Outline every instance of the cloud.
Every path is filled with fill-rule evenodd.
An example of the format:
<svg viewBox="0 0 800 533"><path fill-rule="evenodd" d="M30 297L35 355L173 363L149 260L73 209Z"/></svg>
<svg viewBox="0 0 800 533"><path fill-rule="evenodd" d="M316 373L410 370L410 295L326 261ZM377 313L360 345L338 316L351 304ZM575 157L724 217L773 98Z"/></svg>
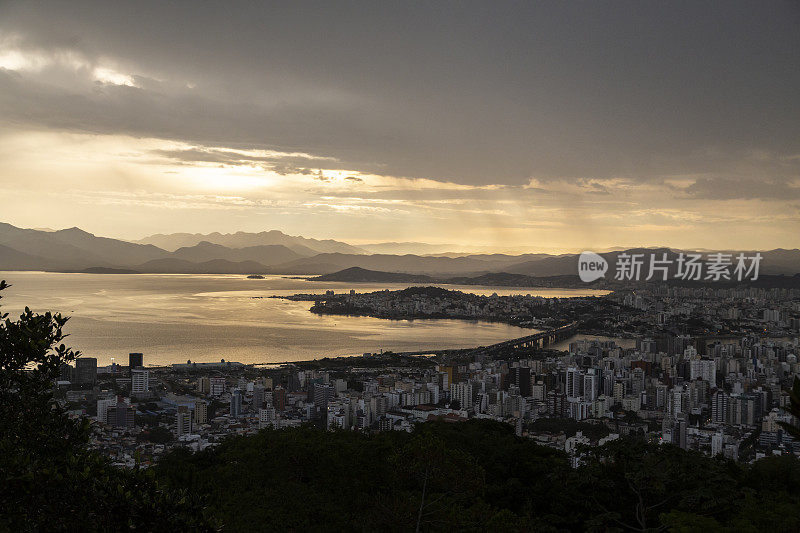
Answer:
<svg viewBox="0 0 800 533"><path fill-rule="evenodd" d="M797 180L792 181L769 179L760 179L724 178L720 177L702 178L685 187L676 189L679 195L696 199L723 200L731 200L735 199L779 201L795 200L800 198L800 175Z"/></svg>
<svg viewBox="0 0 800 533"><path fill-rule="evenodd" d="M433 5L315 6L312 14L291 4L253 4L234 10L209 4L153 3L143 0L135 4L71 2L50 4L3 2L0 13L0 185L7 194L0 208L8 217L53 216L34 225L56 225L65 216L125 228L164 224L235 226L239 224L295 224L309 232L387 232L391 238L417 240L416 231L451 243L463 238L513 244L516 239L556 248L568 240L590 245L636 243L671 233L676 245L702 245L748 219L752 242L796 238L800 158L800 77L794 53L800 41L791 7L759 10L731 8L722 22L715 6L693 4L632 10L622 6L553 4L500 4L487 11L462 2L444 11Z"/></svg>

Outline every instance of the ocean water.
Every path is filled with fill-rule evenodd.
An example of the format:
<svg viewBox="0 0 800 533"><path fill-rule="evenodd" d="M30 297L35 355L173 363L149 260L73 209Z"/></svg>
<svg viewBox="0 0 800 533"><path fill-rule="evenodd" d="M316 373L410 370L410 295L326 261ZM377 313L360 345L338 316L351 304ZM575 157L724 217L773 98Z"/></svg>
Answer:
<svg viewBox="0 0 800 533"><path fill-rule="evenodd" d="M239 275L143 274L78 274L31 272L0 272L0 279L4 279L13 286L1 293L0 309L14 317L27 306L36 312L55 311L71 317L67 325L67 344L105 365L115 361L126 365L128 352L144 352L145 365L160 365L188 361L238 361L244 363L269 363L313 359L328 356L352 355L383 350L406 351L479 346L531 334L534 330L496 323L442 319L410 320L389 320L365 317L321 316L310 313L311 302L292 302L267 296L301 293L348 292L351 288L359 292L405 288L410 284L373 284L314 282L283 276L272 276L259 280L251 280ZM554 297L601 295L603 291L567 289L499 288L444 286L478 294L527 294Z"/></svg>

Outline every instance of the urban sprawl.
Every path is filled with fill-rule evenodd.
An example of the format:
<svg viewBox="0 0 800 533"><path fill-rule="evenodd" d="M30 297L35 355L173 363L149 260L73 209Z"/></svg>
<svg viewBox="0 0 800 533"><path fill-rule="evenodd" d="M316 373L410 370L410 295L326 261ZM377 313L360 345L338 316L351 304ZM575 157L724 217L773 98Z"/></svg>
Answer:
<svg viewBox="0 0 800 533"><path fill-rule="evenodd" d="M99 368L94 357L80 357L74 366L63 366L55 397L66 405L71 415L94 420L91 446L110 457L118 466L147 467L176 445L200 451L232 435L248 435L265 428L282 428L310 424L331 430L378 431L413 431L416 423L438 419L455 423L472 418L487 418L513 424L519 436L568 452L574 465L580 465L582 450L627 435L748 462L772 454L800 454L800 444L783 431L778 422L798 423L782 409L789 405L789 390L795 376L800 376L800 291L793 289L683 287L655 284L614 292L602 297L546 298L531 296L480 296L430 287L360 294L295 295L294 299L314 300L313 312L364 315L399 319L443 317L502 321L547 332L572 323L578 329L567 349L557 350L543 341L444 351L414 357L390 352L265 366L227 362L174 364L168 367L146 367L144 354L130 353L127 366L115 364Z"/></svg>

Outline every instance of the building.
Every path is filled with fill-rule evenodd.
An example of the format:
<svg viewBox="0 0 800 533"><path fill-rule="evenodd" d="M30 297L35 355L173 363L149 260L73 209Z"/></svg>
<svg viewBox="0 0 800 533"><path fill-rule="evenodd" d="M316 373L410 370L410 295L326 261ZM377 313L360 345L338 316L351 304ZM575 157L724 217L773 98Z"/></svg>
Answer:
<svg viewBox="0 0 800 533"><path fill-rule="evenodd" d="M210 395L214 396L218 396L222 395L225 391L226 385L224 377L213 377L209 379L210 383Z"/></svg>
<svg viewBox="0 0 800 533"><path fill-rule="evenodd" d="M709 383L712 387L716 386L716 366L715 362L710 360L695 359L690 361L690 380L701 379Z"/></svg>
<svg viewBox="0 0 800 533"><path fill-rule="evenodd" d="M104 423L108 423L108 409L117 405L117 397L115 396L111 398L101 399L97 400L97 412L96 419L100 422Z"/></svg>
<svg viewBox="0 0 800 533"><path fill-rule="evenodd" d="M461 410L466 410L473 408L473 388L471 383L467 382L458 383L452 384L450 388L451 394L451 401L458 401Z"/></svg>
<svg viewBox="0 0 800 533"><path fill-rule="evenodd" d="M131 370L131 393L134 397L141 398L149 396L149 370L139 368Z"/></svg>
<svg viewBox="0 0 800 533"><path fill-rule="evenodd" d="M286 390L279 385L274 389L273 394L273 406L279 411L284 411L286 403Z"/></svg>
<svg viewBox="0 0 800 533"><path fill-rule="evenodd" d="M242 391L239 389L234 389L231 394L230 405L230 415L233 419L242 415Z"/></svg>
<svg viewBox="0 0 800 533"><path fill-rule="evenodd" d="M600 388L600 374L598 373L593 368L587 370L586 374L583 375L583 389L582 393L585 400L591 402L595 401L601 393Z"/></svg>
<svg viewBox="0 0 800 533"><path fill-rule="evenodd" d="M253 393L251 406L253 411L257 412L264 406L265 398L265 388L260 385L255 385L253 388Z"/></svg>
<svg viewBox="0 0 800 533"><path fill-rule="evenodd" d="M675 422L673 437L673 444L674 444L685 450L687 449L687 421L683 413L679 413Z"/></svg>
<svg viewBox="0 0 800 533"><path fill-rule="evenodd" d="M581 396L583 391L583 374L577 367L571 367L566 370L565 387L565 391L568 398L576 398Z"/></svg>
<svg viewBox="0 0 800 533"><path fill-rule="evenodd" d="M264 428L269 426L273 426L277 421L276 410L271 407L259 409L259 427Z"/></svg>
<svg viewBox="0 0 800 533"><path fill-rule="evenodd" d="M112 426L117 427L132 428L135 424L134 416L135 414L135 410L130 404L119 403L116 405L107 409L107 423Z"/></svg>
<svg viewBox="0 0 800 533"><path fill-rule="evenodd" d="M188 434L192 433L192 414L188 407L184 406L179 406L176 415L176 436Z"/></svg>
<svg viewBox="0 0 800 533"><path fill-rule="evenodd" d="M199 400L195 402L194 409L194 423L196 426L199 425L206 424L208 415L207 414L208 407L205 401Z"/></svg>
<svg viewBox="0 0 800 533"><path fill-rule="evenodd" d="M335 396L334 389L331 385L326 385L322 383L314 383L309 389L309 402L313 403L317 410L317 417L322 423L323 427L327 427L327 418L328 404L333 397Z"/></svg>
<svg viewBox="0 0 800 533"><path fill-rule="evenodd" d="M200 377L197 381L197 391L202 394L210 394L210 381L208 377Z"/></svg>
<svg viewBox="0 0 800 533"><path fill-rule="evenodd" d="M75 382L79 384L86 384L93 385L97 379L97 359L89 357L81 357L76 360L75 367Z"/></svg>
<svg viewBox="0 0 800 533"><path fill-rule="evenodd" d="M728 416L728 411L729 397L724 391L717 391L712 398L712 422L719 424L722 424L726 423Z"/></svg>
<svg viewBox="0 0 800 533"><path fill-rule="evenodd" d="M524 367L521 366L510 369L510 384L516 385L519 389L521 396L527 397L531 397L531 371L530 367Z"/></svg>
<svg viewBox="0 0 800 533"><path fill-rule="evenodd" d="M712 436L711 441L711 455L715 456L723 453L724 445L724 435L721 431Z"/></svg>
<svg viewBox="0 0 800 533"><path fill-rule="evenodd" d="M129 370L131 370L143 367L143 353L129 353Z"/></svg>

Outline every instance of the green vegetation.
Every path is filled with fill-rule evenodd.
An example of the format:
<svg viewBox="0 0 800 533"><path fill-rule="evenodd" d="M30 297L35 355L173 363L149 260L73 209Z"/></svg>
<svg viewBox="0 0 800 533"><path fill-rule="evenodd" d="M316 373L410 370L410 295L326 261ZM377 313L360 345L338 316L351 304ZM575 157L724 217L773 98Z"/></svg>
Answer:
<svg viewBox="0 0 800 533"><path fill-rule="evenodd" d="M326 432L308 427L263 431L252 437L232 437L216 448L193 454L185 450L174 451L157 465L158 476L177 488L190 486L214 505L210 511L227 530L368 530L411 531L419 527L421 531L486 530L507 531L654 530L669 528L695 532L700 526L715 531L796 531L800 526L800 461L791 457L771 457L748 466L679 449L671 445L659 446L631 438L614 441L601 448L587 448L584 466L570 469L566 455L515 436L510 426L490 421L473 420L463 423L428 422L419 426L413 434L392 432L369 435L353 432Z"/></svg>

